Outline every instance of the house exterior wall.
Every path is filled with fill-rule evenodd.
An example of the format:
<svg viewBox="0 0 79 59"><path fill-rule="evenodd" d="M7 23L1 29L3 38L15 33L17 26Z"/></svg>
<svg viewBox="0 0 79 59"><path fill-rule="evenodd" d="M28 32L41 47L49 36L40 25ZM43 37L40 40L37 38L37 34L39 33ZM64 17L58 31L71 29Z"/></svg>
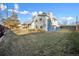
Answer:
<svg viewBox="0 0 79 59"><path fill-rule="evenodd" d="M37 29L41 29L47 31L52 31L57 29L57 27L59 27L57 20L56 18L55 20L51 14L39 14L41 15L37 14L39 15L35 15L33 19L33 21L31 25L32 25L32 28Z"/></svg>
<svg viewBox="0 0 79 59"><path fill-rule="evenodd" d="M36 29L48 30L47 29L46 25L47 23L47 18L46 17L48 16L36 16L34 19L33 27Z"/></svg>

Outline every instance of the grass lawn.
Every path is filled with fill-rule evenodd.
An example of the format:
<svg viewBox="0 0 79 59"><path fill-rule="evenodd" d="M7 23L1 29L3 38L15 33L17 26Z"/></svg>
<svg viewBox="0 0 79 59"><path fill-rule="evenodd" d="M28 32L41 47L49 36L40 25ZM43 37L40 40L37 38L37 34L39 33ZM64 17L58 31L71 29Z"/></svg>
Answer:
<svg viewBox="0 0 79 59"><path fill-rule="evenodd" d="M78 49L77 50L78 46L77 47L73 47L77 45L76 44L74 41L75 37L74 39L73 37L78 36L78 32L77 34L74 34L70 32L51 32L37 33L22 35L17 35L10 31L5 35L4 40L1 45L0 48L0 55L10 55L19 56L17 55L23 56L21 55L25 56L23 55L30 56L37 56L35 55L42 56L47 56L45 55L50 56L48 55L53 56L57 56L61 55L59 56L66 55L79 55L78 53L76 53ZM76 40L77 44L79 44L78 41L77 42ZM79 37L76 38L78 40Z"/></svg>

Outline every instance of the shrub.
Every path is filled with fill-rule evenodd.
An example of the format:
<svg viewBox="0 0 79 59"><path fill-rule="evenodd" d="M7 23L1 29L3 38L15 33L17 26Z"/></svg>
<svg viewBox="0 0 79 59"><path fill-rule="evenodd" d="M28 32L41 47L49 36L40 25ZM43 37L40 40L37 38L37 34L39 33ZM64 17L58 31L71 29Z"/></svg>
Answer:
<svg viewBox="0 0 79 59"><path fill-rule="evenodd" d="M68 39L72 42L72 49L71 49L73 54L78 55L79 55L79 32L77 32L75 31L71 33Z"/></svg>

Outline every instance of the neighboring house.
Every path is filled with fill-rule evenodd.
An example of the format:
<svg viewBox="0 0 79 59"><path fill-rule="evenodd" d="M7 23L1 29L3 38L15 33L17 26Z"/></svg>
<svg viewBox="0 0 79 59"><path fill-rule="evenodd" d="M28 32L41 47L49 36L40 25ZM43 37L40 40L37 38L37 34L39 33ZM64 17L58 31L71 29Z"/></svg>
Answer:
<svg viewBox="0 0 79 59"><path fill-rule="evenodd" d="M45 13L40 13L42 14L37 13L39 14L33 16L33 21L31 23L32 28L31 26L32 29L37 29L35 30L40 29L47 31L52 31L57 29L57 27L59 27L57 19L53 16L51 12L47 14Z"/></svg>
<svg viewBox="0 0 79 59"><path fill-rule="evenodd" d="M73 30L79 30L79 27L78 29L77 25L61 25L60 28L61 29Z"/></svg>
<svg viewBox="0 0 79 59"><path fill-rule="evenodd" d="M32 22L33 21L28 21L23 24L24 28L29 29L33 29Z"/></svg>

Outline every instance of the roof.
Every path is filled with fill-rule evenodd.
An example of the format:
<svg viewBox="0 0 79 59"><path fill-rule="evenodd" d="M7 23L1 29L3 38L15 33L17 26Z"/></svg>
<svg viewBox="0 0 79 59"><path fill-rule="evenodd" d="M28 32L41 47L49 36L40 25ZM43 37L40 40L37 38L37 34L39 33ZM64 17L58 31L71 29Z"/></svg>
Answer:
<svg viewBox="0 0 79 59"><path fill-rule="evenodd" d="M42 14L38 14L38 16L47 16L47 14L43 12Z"/></svg>
<svg viewBox="0 0 79 59"><path fill-rule="evenodd" d="M30 24L34 21L25 21L27 22L23 23L24 24Z"/></svg>

